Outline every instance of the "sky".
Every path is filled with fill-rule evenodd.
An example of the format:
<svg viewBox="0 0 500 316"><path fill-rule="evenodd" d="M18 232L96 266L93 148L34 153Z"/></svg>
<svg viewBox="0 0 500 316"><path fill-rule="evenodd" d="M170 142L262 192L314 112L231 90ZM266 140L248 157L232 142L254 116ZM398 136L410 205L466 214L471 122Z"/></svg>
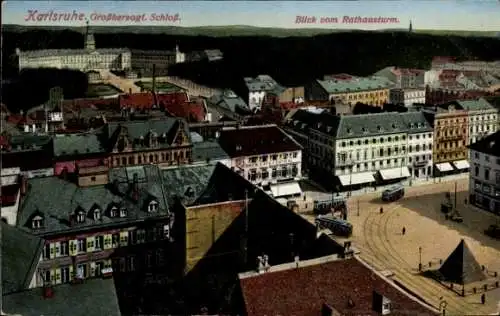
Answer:
<svg viewBox="0 0 500 316"><path fill-rule="evenodd" d="M198 26L245 25L264 27L301 28L363 29L368 30L395 28L408 28L411 19L414 29L466 30L475 31L500 31L500 0L468 0L456 1L446 0L378 1L374 0L354 1L143 1L25 1L15 0L2 2L2 23L9 24L36 25L84 26L86 19L92 25L151 25ZM391 18L387 23L363 21L352 24L344 23L344 17L374 17ZM297 16L315 17L316 20L309 19L306 23L297 23ZM69 18L57 20L66 13Z"/></svg>

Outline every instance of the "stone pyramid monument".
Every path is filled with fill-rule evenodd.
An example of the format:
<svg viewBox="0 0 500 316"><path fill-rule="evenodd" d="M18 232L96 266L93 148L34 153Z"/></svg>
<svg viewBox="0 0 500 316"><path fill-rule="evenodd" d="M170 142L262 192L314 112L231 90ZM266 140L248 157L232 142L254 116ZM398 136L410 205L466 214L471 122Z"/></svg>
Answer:
<svg viewBox="0 0 500 316"><path fill-rule="evenodd" d="M447 281L463 285L484 280L487 278L480 265L476 260L472 253L463 239L462 239L459 244L442 265L439 269L440 273L444 278Z"/></svg>

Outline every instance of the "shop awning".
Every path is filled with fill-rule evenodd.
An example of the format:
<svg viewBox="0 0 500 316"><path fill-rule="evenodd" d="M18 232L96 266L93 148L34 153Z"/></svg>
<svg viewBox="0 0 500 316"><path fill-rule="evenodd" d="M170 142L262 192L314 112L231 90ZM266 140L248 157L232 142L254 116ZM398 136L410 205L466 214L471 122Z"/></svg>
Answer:
<svg viewBox="0 0 500 316"><path fill-rule="evenodd" d="M298 182L286 182L288 183L271 184L271 186L270 186L273 197L277 198L278 197L288 196L300 194L302 193L302 191Z"/></svg>
<svg viewBox="0 0 500 316"><path fill-rule="evenodd" d="M466 160L461 160L457 161L454 161L453 164L456 168L461 170L466 169L468 169L470 166L468 161Z"/></svg>
<svg viewBox="0 0 500 316"><path fill-rule="evenodd" d="M446 172L454 170L450 163L438 163L440 164L436 164L436 168L441 172Z"/></svg>
<svg viewBox="0 0 500 316"><path fill-rule="evenodd" d="M342 175L338 176L339 179L342 186L356 185L359 184L366 183L375 182L375 179L372 172L366 172L362 173L355 173Z"/></svg>
<svg viewBox="0 0 500 316"><path fill-rule="evenodd" d="M381 176L383 180L389 180L409 177L410 175L409 171L407 167L396 167L398 168L393 168L389 169L379 170L380 176Z"/></svg>

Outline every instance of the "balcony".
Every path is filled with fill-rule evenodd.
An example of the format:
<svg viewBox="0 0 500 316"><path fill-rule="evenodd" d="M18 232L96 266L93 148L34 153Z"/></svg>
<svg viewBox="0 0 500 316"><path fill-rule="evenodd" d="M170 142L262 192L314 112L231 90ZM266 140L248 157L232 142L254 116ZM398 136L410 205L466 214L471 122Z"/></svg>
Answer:
<svg viewBox="0 0 500 316"><path fill-rule="evenodd" d="M444 141L454 141L461 140L465 138L465 135L446 135L448 136L444 136L438 137L438 143L439 141L439 140Z"/></svg>

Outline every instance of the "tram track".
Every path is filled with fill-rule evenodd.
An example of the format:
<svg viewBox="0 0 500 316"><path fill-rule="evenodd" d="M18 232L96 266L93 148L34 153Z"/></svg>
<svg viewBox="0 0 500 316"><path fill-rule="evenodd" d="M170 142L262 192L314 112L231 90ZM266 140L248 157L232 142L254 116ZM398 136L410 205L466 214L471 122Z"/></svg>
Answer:
<svg viewBox="0 0 500 316"><path fill-rule="evenodd" d="M364 242L356 246L361 249L360 257L370 263L384 268L393 272L396 279L420 296L426 299L427 303L435 307L439 306L440 301L435 299L444 295L448 304L447 311L453 315L462 315L466 314L471 315L477 314L477 307L473 306L457 297L455 293L449 293L440 285L431 280L415 279L420 277L413 274L411 271L413 267L399 255L397 250L391 244L387 229L389 221L401 205L397 205L387 210L377 218L377 209L369 210L369 213L364 221L362 227ZM366 246L365 250L362 246Z"/></svg>

